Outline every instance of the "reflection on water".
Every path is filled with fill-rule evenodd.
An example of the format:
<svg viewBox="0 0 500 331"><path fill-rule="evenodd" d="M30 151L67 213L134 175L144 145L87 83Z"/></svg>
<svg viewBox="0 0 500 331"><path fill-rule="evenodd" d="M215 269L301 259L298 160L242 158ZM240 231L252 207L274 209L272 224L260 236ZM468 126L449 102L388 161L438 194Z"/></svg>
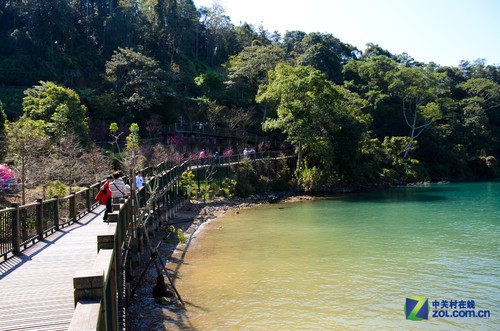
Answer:
<svg viewBox="0 0 500 331"><path fill-rule="evenodd" d="M497 330L500 313L500 229L500 183L477 183L417 187L284 205L272 205L242 211L237 215L232 214L203 226L194 239L179 270L178 289L188 304L184 323L197 330L485 330ZM478 309L491 311L491 318L433 319L420 322L406 321L404 313L405 298L415 295L425 296L431 300L474 300Z"/></svg>

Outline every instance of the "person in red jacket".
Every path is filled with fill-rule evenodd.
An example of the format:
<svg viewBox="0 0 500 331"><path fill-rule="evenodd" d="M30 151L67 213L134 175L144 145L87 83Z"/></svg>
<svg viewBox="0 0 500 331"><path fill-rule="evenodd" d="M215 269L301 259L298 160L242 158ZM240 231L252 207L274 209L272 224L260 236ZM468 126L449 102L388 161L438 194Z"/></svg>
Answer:
<svg viewBox="0 0 500 331"><path fill-rule="evenodd" d="M102 220L107 221L108 217L108 213L112 212L112 195L111 191L109 187L110 183L113 179L113 177L111 176L107 176L105 183L101 186L100 190L101 198L97 200L99 200L101 204L106 205L106 207L105 212Z"/></svg>

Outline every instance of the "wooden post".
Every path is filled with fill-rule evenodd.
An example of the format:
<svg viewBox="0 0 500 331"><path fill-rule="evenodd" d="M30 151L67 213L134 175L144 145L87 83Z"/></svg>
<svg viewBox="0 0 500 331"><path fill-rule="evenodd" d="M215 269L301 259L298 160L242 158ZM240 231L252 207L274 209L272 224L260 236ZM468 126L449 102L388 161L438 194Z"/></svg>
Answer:
<svg viewBox="0 0 500 331"><path fill-rule="evenodd" d="M71 195L69 199L70 207L70 211L69 209L70 215L70 221L74 222L78 221L76 219L76 194L75 192L71 192Z"/></svg>
<svg viewBox="0 0 500 331"><path fill-rule="evenodd" d="M58 231L59 231L60 227L60 223L59 206L59 196L56 195L54 198L56 199L55 205L54 216L54 220L55 230Z"/></svg>
<svg viewBox="0 0 500 331"><path fill-rule="evenodd" d="M74 304L75 308L81 303L100 301L102 307L102 302L104 290L104 271L96 269L88 269L77 272L73 279L74 293ZM102 308L100 309L97 324L97 330L105 330L105 326ZM71 329L76 329L76 327L72 327ZM74 324L72 320L72 325Z"/></svg>
<svg viewBox="0 0 500 331"><path fill-rule="evenodd" d="M116 277L121 269L121 256L116 249L115 235L116 231L116 224L110 224L105 234L99 235L97 237L99 253L94 265L95 268L103 268L104 272L105 286L104 291L104 300L106 315L106 324L110 330L118 330L118 296L121 295L121 281L120 277Z"/></svg>
<svg viewBox="0 0 500 331"><path fill-rule="evenodd" d="M19 209L20 203L12 203L12 207L16 209L12 212L12 238L13 254L16 255L20 253L21 234L20 227L20 216Z"/></svg>
<svg viewBox="0 0 500 331"><path fill-rule="evenodd" d="M122 254L122 244L125 237L125 232L126 230L120 222L120 218L118 212L113 212L108 215L109 225L107 233L114 233L115 265L116 265L117 275L121 272L125 273L127 275L132 275L131 265L130 262L130 258L123 262L126 262L125 270L121 271L122 262L121 260ZM109 248L111 244L111 239L105 240L103 237L101 246L98 242L99 249L104 248ZM118 288L121 289L123 284L123 277L118 277L117 280ZM112 228L116 229L113 232ZM121 291L119 295L122 295ZM103 243L106 242L106 244Z"/></svg>
<svg viewBox="0 0 500 331"><path fill-rule="evenodd" d="M91 186L88 186L86 192L85 190L86 200L86 209L89 213L91 210L91 204L92 206L91 199Z"/></svg>
<svg viewBox="0 0 500 331"><path fill-rule="evenodd" d="M38 204L36 208L37 212L36 219L36 225L38 239L41 240L39 241L43 240L43 234L44 230L43 223L43 199L37 199L36 201Z"/></svg>

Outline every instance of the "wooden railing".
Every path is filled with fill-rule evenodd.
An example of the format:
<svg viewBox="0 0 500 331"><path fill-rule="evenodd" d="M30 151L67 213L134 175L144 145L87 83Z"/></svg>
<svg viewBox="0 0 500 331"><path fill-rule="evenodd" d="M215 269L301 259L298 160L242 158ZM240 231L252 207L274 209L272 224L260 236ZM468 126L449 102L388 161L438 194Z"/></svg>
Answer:
<svg viewBox="0 0 500 331"><path fill-rule="evenodd" d="M38 199L33 203L22 205L15 203L10 207L0 210L0 255L4 261L10 257L15 255L63 227L71 224L77 221L99 205L94 199L100 187L101 183L95 183L87 188L71 194L62 198L56 197L48 200Z"/></svg>
<svg viewBox="0 0 500 331"><path fill-rule="evenodd" d="M98 255L92 268L83 270L75 275L74 280L75 311L71 323L70 330L128 330L126 308L128 306L130 293L129 275L132 275L132 262L141 251L144 244L141 239L140 232L152 232L160 227L162 221L166 221L189 200L181 196L179 191L179 179L182 173L187 170L197 170L209 167L227 167L238 163L246 159L250 160L265 159L276 159L280 157L291 157L275 152L262 152L254 155L245 157L241 155L224 156L217 160L207 160L202 166L198 160L187 162L156 174L153 179L160 183L157 190L153 193L142 189L135 198L125 199L119 204L113 205L113 212L108 215L109 225L107 232L97 237L98 247ZM134 201L139 201L138 206L143 207L145 202L149 202L147 209L139 208L139 213L135 216L134 207Z"/></svg>
<svg viewBox="0 0 500 331"><path fill-rule="evenodd" d="M100 182L61 198L57 197L46 200L39 199L35 202L25 205L14 203L10 207L0 210L0 256L4 261L15 255L63 227L72 224L96 208L99 204L94 199L102 183ZM238 163L246 159L253 160L275 158L281 155L289 157L291 153L284 154L277 151L265 151L245 156L241 154L222 156L218 159L208 158L201 165L201 160L189 160L179 165L174 165L170 162L165 162L155 167L150 167L142 170L144 178L159 178L159 190L164 190L186 170L193 170L199 176L198 171L212 166L225 167ZM138 201L140 205L151 198L149 191L141 190L138 196Z"/></svg>
<svg viewBox="0 0 500 331"><path fill-rule="evenodd" d="M177 132L181 133L198 134L217 137L236 138L255 143L263 141L265 138L257 134L253 134L248 132L244 130L224 128L213 128L207 125L201 123L185 124L175 123L166 127L166 132L168 133Z"/></svg>
<svg viewBox="0 0 500 331"><path fill-rule="evenodd" d="M126 309L130 293L129 278L132 273L132 261L137 260L143 245L141 232L148 231L152 232L160 227L162 220L166 220L188 201L179 190L180 178L183 172L191 170L196 174L198 182L204 171L199 171L211 167L221 168L234 166L245 160L249 161L267 159L289 158L293 154L289 153L265 151L246 156L240 155L221 156L217 159L194 160L189 160L174 166L165 162L155 167L142 169L147 187L155 187L154 191L144 188L132 193L131 197L113 205L113 212L108 215L109 225L107 232L98 236L98 254L92 268L83 270L74 276L74 288L75 310L70 330L126 330ZM14 204L10 207L0 210L0 254L5 260L62 228L77 221L97 207L99 203L94 200L102 183L95 183L87 188L61 198L57 197L47 200L40 199L33 203L25 205Z"/></svg>

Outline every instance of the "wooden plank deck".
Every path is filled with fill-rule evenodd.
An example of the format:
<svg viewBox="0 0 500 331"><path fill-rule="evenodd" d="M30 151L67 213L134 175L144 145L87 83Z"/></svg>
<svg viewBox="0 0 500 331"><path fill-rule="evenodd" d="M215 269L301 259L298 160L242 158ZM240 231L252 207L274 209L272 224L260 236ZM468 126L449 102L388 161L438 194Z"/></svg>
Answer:
<svg viewBox="0 0 500 331"><path fill-rule="evenodd" d="M101 218L105 207L101 206L85 216L76 223L64 228L24 251L19 255L0 263L0 331L29 330L68 330L74 311L73 286L73 277L78 270L84 270L92 265L97 256L97 235L105 232L108 226Z"/></svg>

